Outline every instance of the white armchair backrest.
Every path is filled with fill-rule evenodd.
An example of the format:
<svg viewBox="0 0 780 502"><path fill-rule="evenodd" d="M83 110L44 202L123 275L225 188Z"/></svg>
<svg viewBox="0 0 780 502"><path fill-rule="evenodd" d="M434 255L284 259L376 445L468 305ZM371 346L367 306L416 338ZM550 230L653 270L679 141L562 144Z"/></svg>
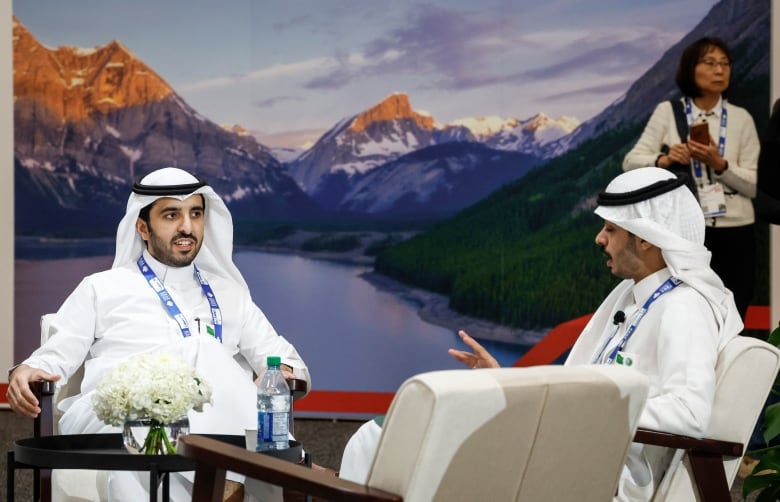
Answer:
<svg viewBox="0 0 780 502"><path fill-rule="evenodd" d="M490 370L451 370L426 373L410 378L399 388L386 418L377 452L366 485L402 495L405 501L487 500L603 502L612 498L648 392L646 378L636 371L619 366L538 366L526 368L509 368Z"/></svg>

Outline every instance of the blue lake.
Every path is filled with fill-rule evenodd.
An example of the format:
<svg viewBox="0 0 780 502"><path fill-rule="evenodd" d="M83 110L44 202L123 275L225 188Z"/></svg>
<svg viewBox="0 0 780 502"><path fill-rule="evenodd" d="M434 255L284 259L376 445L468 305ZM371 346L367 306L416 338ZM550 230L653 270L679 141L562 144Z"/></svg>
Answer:
<svg viewBox="0 0 780 502"><path fill-rule="evenodd" d="M417 306L393 294L378 289L359 275L370 268L311 259L291 255L239 250L234 259L251 288L254 299L280 333L293 343L311 369L315 389L333 390L395 391L403 380L419 372L463 367L447 354L447 348L466 348L454 331L422 321L417 312ZM510 365L529 349L524 346L487 342L486 346L503 365Z"/></svg>
<svg viewBox="0 0 780 502"><path fill-rule="evenodd" d="M319 390L393 392L407 378L419 372L463 367L447 354L448 347L465 348L455 331L422 321L417 312L418 306L394 294L379 289L360 276L371 268L302 257L290 254L278 254L249 250L237 250L233 258L249 284L254 299L278 331L294 344L310 368L313 380L313 388ZM54 311L84 275L110 267L114 241L46 241L18 238L16 246L17 272L17 302L16 329L18 333L35 332L40 314L45 311ZM513 364L530 347L486 341L486 346L504 366ZM20 360L37 346L37 336L16 341Z"/></svg>

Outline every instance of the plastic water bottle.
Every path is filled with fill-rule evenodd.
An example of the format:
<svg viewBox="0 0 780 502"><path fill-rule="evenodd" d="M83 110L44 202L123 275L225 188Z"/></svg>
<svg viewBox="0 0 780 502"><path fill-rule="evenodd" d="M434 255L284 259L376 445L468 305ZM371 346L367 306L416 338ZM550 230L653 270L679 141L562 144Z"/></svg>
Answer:
<svg viewBox="0 0 780 502"><path fill-rule="evenodd" d="M280 450L289 448L289 419L291 407L291 397L289 387L280 368L281 360L280 356L268 356L267 361L268 369L259 383L257 395L257 415L258 419L256 451Z"/></svg>

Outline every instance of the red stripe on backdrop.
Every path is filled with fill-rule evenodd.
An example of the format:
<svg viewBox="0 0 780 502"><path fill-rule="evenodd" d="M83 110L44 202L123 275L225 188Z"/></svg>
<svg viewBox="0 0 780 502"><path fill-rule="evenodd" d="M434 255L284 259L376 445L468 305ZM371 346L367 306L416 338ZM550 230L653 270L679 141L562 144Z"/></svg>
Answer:
<svg viewBox="0 0 780 502"><path fill-rule="evenodd" d="M592 315L592 313L578 318L560 324L554 328L541 340L535 345L524 355L513 364L514 367L523 367L537 365L545 365L553 362L572 346Z"/></svg>
<svg viewBox="0 0 780 502"><path fill-rule="evenodd" d="M295 402L295 411L302 411L364 414L386 414L395 393L373 392L320 391L313 390L303 399Z"/></svg>
<svg viewBox="0 0 780 502"><path fill-rule="evenodd" d="M771 319L769 306L749 306L745 318L745 329L756 330L770 330Z"/></svg>
<svg viewBox="0 0 780 502"><path fill-rule="evenodd" d="M373 414L380 415L386 413L395 393L367 392L325 391L311 391L306 398L296 402L295 411L329 412L338 413ZM0 404L7 404L6 392L8 387L8 383L0 383Z"/></svg>
<svg viewBox="0 0 780 502"><path fill-rule="evenodd" d="M385 414L395 393L387 392L313 391L295 405L295 410L328 413ZM554 328L522 357L512 365L516 367L549 364L556 360L570 348L590 318L590 314L560 324ZM753 330L770 330L770 310L768 306L750 306L746 315L745 328ZM6 394L8 383L0 383L0 404L7 404Z"/></svg>

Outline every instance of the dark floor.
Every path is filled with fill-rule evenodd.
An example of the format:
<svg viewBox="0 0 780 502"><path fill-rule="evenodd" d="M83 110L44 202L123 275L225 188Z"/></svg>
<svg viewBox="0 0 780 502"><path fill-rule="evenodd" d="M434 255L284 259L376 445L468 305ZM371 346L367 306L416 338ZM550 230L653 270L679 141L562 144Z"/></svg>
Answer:
<svg viewBox="0 0 780 502"><path fill-rule="evenodd" d="M295 436L305 447L316 464L335 470L339 470L342 451L348 440L357 429L364 421L320 419L296 419L295 428ZM6 500L7 488L6 468L7 464L7 452L11 449L15 440L32 436L32 421L19 416L9 410L0 410L0 469L0 500ZM15 475L15 500L19 502L32 502L32 472L28 470L16 470Z"/></svg>
<svg viewBox="0 0 780 502"><path fill-rule="evenodd" d="M343 449L349 438L363 422L347 420L311 419L297 419L295 425L295 436L306 448L312 456L312 460L319 465L335 470L339 469ZM6 452L11 448L14 441L32 435L32 422L7 410L0 410L0 470L0 500L6 500L7 481L5 476L7 461ZM32 502L32 472L25 470L17 470L15 476L16 502ZM732 502L742 501L741 493L742 485L741 480L737 477L732 488ZM744 499L748 502L755 501L755 496Z"/></svg>

